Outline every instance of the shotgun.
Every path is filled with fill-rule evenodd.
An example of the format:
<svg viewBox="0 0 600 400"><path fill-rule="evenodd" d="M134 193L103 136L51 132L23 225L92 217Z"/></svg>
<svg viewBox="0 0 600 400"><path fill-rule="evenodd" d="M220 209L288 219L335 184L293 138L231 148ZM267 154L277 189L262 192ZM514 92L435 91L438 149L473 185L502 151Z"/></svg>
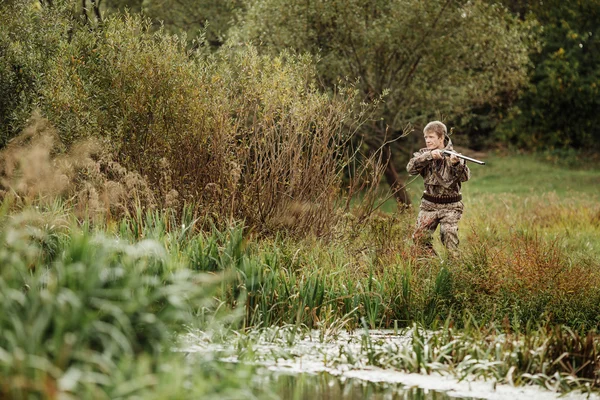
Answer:
<svg viewBox="0 0 600 400"><path fill-rule="evenodd" d="M473 162L480 165L485 165L485 162L472 158L450 150L442 150L442 154L450 155L454 155L465 160Z"/></svg>

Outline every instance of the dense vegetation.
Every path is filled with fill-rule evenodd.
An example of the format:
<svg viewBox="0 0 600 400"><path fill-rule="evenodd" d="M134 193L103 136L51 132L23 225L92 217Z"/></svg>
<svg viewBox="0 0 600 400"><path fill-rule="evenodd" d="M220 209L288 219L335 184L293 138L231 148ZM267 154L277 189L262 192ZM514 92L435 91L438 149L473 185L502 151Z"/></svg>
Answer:
<svg viewBox="0 0 600 400"><path fill-rule="evenodd" d="M395 357L387 348L375 352L369 345L363 348L372 364L413 372L454 371L460 375L473 370L468 358L493 363L475 370L506 382L536 382L565 390L596 382L598 342L593 333L598 324L600 293L598 230L598 193L583 184L600 179L597 171L574 172L566 169L533 192L527 182L515 185L515 176L543 176L556 168L522 158L490 158L489 166L503 165L504 175L483 172L471 183L462 233L463 250L459 259L420 258L408 240L415 215L407 213L374 216L359 221L352 212L342 217L333 229L332 239L278 237L256 240L242 225L223 230L201 231L190 207L179 217L173 212L137 211L120 219L82 217L67 203L44 197L28 206L8 197L3 202L1 287L3 300L1 348L4 393L87 393L94 397L116 397L122 393L147 393L146 389L168 390L171 374L178 374L182 396L221 390L213 378L220 367L200 360L165 372L158 367L182 363L177 354L171 356L162 352L176 334L192 325L228 341L226 331L294 324L291 334L280 340L289 341L297 329L316 328L328 336L342 329L412 327L414 321L441 332L439 337L414 336L417 359ZM473 347L479 336L495 337L488 347ZM247 355L249 342L239 337L239 346ZM230 383L233 397L244 380ZM504 341L505 335L520 337L526 342ZM573 184L569 189L556 184L568 179ZM121 375L107 375L116 364ZM206 378L191 380L200 369ZM489 352L497 344L504 350L499 353ZM244 369L224 375L246 374ZM558 356L564 363L552 363Z"/></svg>
<svg viewBox="0 0 600 400"><path fill-rule="evenodd" d="M535 67L531 72L529 84L523 94L502 125L502 138L522 147L535 148L568 149L572 148L598 151L599 119L598 115L600 86L600 33L598 21L600 17L600 1L595 0L565 2L557 1L529 2L519 11L532 14L540 23L539 34L542 39L541 47L532 53L531 58Z"/></svg>
<svg viewBox="0 0 600 400"><path fill-rule="evenodd" d="M185 203L193 203L203 216L218 222L246 219L248 225L269 231L286 224L292 230L323 230L333 212L347 149L345 144L370 111L366 105L355 109L353 89L341 87L333 97L322 93L316 88L314 67L309 56L285 54L271 57L259 55L252 47L225 49L217 54L188 50L185 40L160 32L150 33L148 22L138 16L124 15L105 19L101 29L89 30L70 17L71 11L67 5L44 8L34 7L28 2L18 2L2 8L4 64L17 75L1 74L7 88L3 94L4 146L26 122L34 106L54 126L49 153L68 152L81 156L79 147L86 144L89 162L81 168L100 172L81 175L78 190L86 189L88 196L100 199L97 211L115 213L121 198L131 196L139 181L123 178L130 171L143 178L147 192L139 195L143 207L171 207L180 212ZM37 137L39 118L32 118L27 136ZM302 219L286 223L293 207ZM21 137L16 143L31 139Z"/></svg>

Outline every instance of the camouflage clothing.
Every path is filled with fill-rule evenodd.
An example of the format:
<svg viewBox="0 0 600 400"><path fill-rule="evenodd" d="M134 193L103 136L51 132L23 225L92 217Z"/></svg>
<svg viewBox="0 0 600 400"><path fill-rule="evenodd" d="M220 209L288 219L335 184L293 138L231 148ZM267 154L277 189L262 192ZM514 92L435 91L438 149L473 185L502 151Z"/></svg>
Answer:
<svg viewBox="0 0 600 400"><path fill-rule="evenodd" d="M440 232L441 240L445 247L455 256L458 249L459 242L458 233L458 224L463 212L463 204L461 201L447 204L438 204L422 199L420 209L417 219L416 228L413 234L413 240L427 251L433 254L433 235L438 225L440 225Z"/></svg>
<svg viewBox="0 0 600 400"><path fill-rule="evenodd" d="M438 203L424 199L422 199L413 240L428 251L433 253L433 234L439 224L442 243L455 256L459 245L458 232L458 223L463 213L463 204L459 197L462 182L467 181L470 177L470 171L464 160L460 159L456 165L451 164L449 157L443 157L440 161L432 158L431 151L425 148L418 151L409 162L406 170L412 175L420 174L423 178L425 187L424 196L442 199L456 197L456 201L445 203ZM452 150L452 145L449 139L445 149Z"/></svg>
<svg viewBox="0 0 600 400"><path fill-rule="evenodd" d="M436 196L456 195L460 194L461 183L467 181L470 177L470 171L464 160L460 159L458 164L452 165L448 156L438 161L433 159L430 150L424 148L415 153L407 165L407 170L410 175L415 175L419 174L424 178L425 193ZM452 144L448 139L448 143L444 149L453 151Z"/></svg>

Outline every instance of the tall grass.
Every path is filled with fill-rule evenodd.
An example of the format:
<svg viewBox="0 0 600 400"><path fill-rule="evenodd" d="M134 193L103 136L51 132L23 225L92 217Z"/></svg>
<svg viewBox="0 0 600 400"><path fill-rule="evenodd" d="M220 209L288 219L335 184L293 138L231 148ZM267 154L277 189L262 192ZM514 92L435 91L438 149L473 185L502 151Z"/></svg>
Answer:
<svg viewBox="0 0 600 400"><path fill-rule="evenodd" d="M291 324L297 328L318 328L324 333L360 327L397 329L418 322L433 329L445 323L445 330L458 337L461 331L449 331L449 327L467 329L463 342L447 342L439 350L468 348L490 326L489 334L523 338L526 347L509 349L512 355L471 365L460 349L443 367L469 374L474 368L498 379L573 387L587 381L569 380L569 374L589 379L598 368L593 366L598 310L597 260L579 252L570 253L555 237L522 229L490 232L473 224L459 259L419 259L406 237L412 226L412 216L406 213L387 217L372 215L358 230L351 215L332 228L339 234L328 240L310 237L304 239L282 236L254 240L241 224L227 229L198 230L199 222L191 206L180 213L137 209L119 221L77 219L70 203L41 201L19 212L5 199L1 221L0 274L3 300L1 356L3 375L11 378L0 385L4 394L22 398L33 392L45 396L54 391L112 397L119 393L142 393L159 388L159 364L175 362L163 357L165 349L172 345L172 338L187 325L207 326L220 318L227 328L244 329ZM370 362L405 369L370 349ZM439 360L424 353L416 365L431 371ZM543 345L547 364L529 356ZM210 391L215 387L209 378L199 390ZM482 348L476 356L485 361L490 349ZM501 362L516 366L512 372L500 368ZM540 336L544 341L532 343L531 335ZM133 388L124 383L133 380L141 386ZM119 368L118 379L108 373ZM570 328L552 328L561 322ZM473 315L470 320L451 316ZM298 336L288 335L292 343Z"/></svg>
<svg viewBox="0 0 600 400"><path fill-rule="evenodd" d="M483 322L507 323L517 330L532 321L566 324L579 331L597 327L600 300L598 260L585 252L572 252L553 236L537 233L489 231L471 226L460 257L456 259L423 259L413 252L412 243L407 239L412 225L412 215L402 214L385 218L377 215L357 229L350 217L334 228L338 232L348 232L334 239L275 237L258 241L248 240L248 234L241 225L222 232L215 228L211 232L191 233L173 243L171 238L179 236L179 232L159 235L184 263L197 270L222 271L236 278L222 286L217 296L231 307L244 306L245 326L266 326L293 322L310 327L324 327L342 320L348 328L361 326L364 319L370 328L389 328L410 325L414 320L431 327L449 316L469 312ZM145 222L140 228L144 235L151 235L155 223ZM170 226L179 226L175 221Z"/></svg>
<svg viewBox="0 0 600 400"><path fill-rule="evenodd" d="M225 229L198 230L202 222L194 207L185 207L181 212L135 209L117 223L110 219L93 221L94 230L111 232L132 243L146 239L154 239L161 243L178 263L196 271L224 274L232 279L223 282L215 294L225 308L244 309L242 327L263 326L293 322L310 327L326 327L342 321L349 328L362 326L363 320L372 328L402 326L418 321L427 326L444 321L451 313L458 314L468 311L481 321L506 322L516 330L531 321L546 320L584 330L597 327L600 301L600 277L597 258L589 249L584 238L574 239L575 232L595 232L593 218L579 219L596 212L593 204L574 210L560 205L546 204L541 200L530 199L531 211L515 206L515 212L524 214L519 220L507 221L507 213L500 207L487 206L480 211L476 203L472 204L472 213L463 222L463 240L461 256L456 259L420 258L410 240L413 218L409 213L390 215L372 214L370 218L359 220L350 213L339 216L338 223L330 228L335 234L328 239L309 236L303 239L282 235L255 240L242 224ZM573 236L559 236L553 230L556 224L576 224ZM49 255L58 254L59 243L41 235ZM68 202L62 212L60 203L55 203L56 213L70 214ZM544 212L546 225L534 225L540 214ZM59 225L46 224L51 229L61 229Z"/></svg>
<svg viewBox="0 0 600 400"><path fill-rule="evenodd" d="M455 260L421 259L411 254L411 245L403 240L395 241L397 253L376 251L377 246L366 237L338 243L317 242L298 249L296 241L285 240L278 243L264 243L259 250L249 247L247 257L259 258L252 264L252 275L245 275L240 287L251 286L253 299L252 318L257 323L264 317L270 322L288 322L297 320L313 328L325 319L320 315L326 309L332 319L352 317L349 321L350 326L360 326L361 318L366 318L370 327L393 327L395 322L403 326L413 321L420 321L428 325L444 319L452 312L469 311L482 320L499 322L506 320L515 327L523 326L529 321L549 320L555 323L567 324L577 329L595 328L598 323L600 296L597 260L586 255L567 253L557 240L540 236L524 239L519 235L495 245L474 237L464 244L462 256ZM365 243L372 251L364 251ZM396 219L389 224L401 223Z"/></svg>
<svg viewBox="0 0 600 400"><path fill-rule="evenodd" d="M18 214L6 215L6 205L0 217L0 333L0 395L4 398L54 398L58 397L115 398L142 393L157 387L161 378L157 378L162 362L169 363L172 358L164 354L173 345L173 337L194 321L193 308L209 305L220 278L194 272L172 258L161 243L148 239L130 244L78 226L62 205L50 209L28 210Z"/></svg>

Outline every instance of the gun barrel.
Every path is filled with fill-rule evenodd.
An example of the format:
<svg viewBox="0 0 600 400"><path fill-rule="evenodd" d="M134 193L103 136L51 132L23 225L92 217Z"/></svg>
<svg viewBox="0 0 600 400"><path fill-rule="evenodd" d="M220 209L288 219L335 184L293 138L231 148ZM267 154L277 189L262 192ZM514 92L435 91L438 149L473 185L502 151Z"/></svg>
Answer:
<svg viewBox="0 0 600 400"><path fill-rule="evenodd" d="M480 165L485 165L485 162L469 157L453 151L447 150L443 150L442 153L445 154L450 155L454 155L465 160L470 161L476 163Z"/></svg>

